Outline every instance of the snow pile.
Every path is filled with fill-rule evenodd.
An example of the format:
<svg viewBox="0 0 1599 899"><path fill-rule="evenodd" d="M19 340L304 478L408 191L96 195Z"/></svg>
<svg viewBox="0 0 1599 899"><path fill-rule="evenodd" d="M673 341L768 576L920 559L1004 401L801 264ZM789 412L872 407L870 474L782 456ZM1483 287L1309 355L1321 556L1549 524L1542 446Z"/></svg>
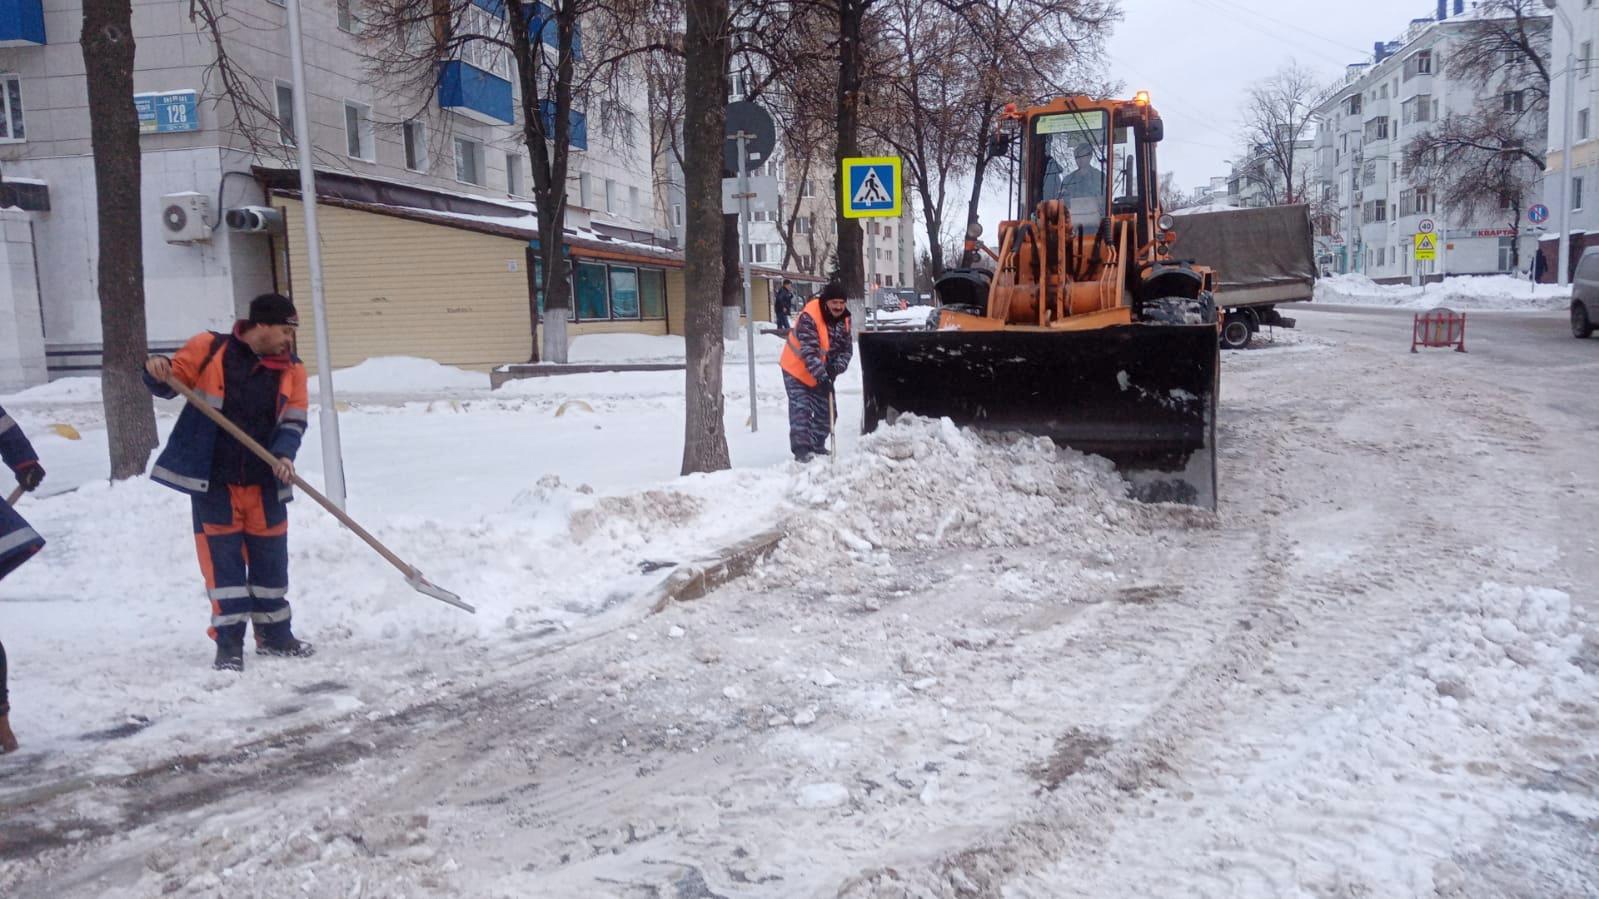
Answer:
<svg viewBox="0 0 1599 899"><path fill-rule="evenodd" d="M430 359L411 357L394 356L371 358L353 367L334 371L333 378L335 390L365 393L414 393L453 389L485 389L489 387L489 379L486 373L469 371L441 364ZM313 394L319 391L317 378L310 378L309 388Z"/></svg>
<svg viewBox="0 0 1599 899"><path fill-rule="evenodd" d="M800 472L791 499L801 509L784 545L811 564L820 559L836 559L839 549L858 552L940 546L989 547L1060 543L1085 553L1101 552L1113 538L1141 530L1139 513L1126 498L1126 485L1108 460L1056 447L1048 438L1012 433L984 433L959 429L950 421L907 416L860 439L859 450L843 459L813 464Z"/></svg>
<svg viewBox="0 0 1599 899"><path fill-rule="evenodd" d="M1420 287L1378 284L1364 275L1352 273L1325 277L1317 282L1315 299L1326 303L1383 306L1408 309L1428 309L1443 305L1458 310L1548 310L1565 308L1570 298L1570 289L1548 284L1531 285L1527 280L1504 275L1452 277Z"/></svg>
<svg viewBox="0 0 1599 899"><path fill-rule="evenodd" d="M568 362L574 364L680 363L686 359L686 346L683 336L628 334L585 334L572 339L568 353ZM783 339L774 335L759 333L759 329L772 326L767 322L757 322L756 359L776 360L781 352ZM747 358L747 339L741 331L739 339L724 342L725 360L741 360Z"/></svg>
<svg viewBox="0 0 1599 899"><path fill-rule="evenodd" d="M99 377L70 377L56 380L23 390L17 393L0 397L0 403L25 402L100 402L102 398L101 381Z"/></svg>

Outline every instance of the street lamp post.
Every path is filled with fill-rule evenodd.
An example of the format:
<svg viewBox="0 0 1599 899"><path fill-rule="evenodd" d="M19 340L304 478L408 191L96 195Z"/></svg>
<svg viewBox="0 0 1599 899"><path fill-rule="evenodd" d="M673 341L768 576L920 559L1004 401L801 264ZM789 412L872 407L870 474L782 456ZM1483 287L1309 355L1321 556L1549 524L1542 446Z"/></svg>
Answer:
<svg viewBox="0 0 1599 899"><path fill-rule="evenodd" d="M1554 11L1566 31L1568 47L1565 61L1564 82L1564 99L1562 113L1562 162L1559 193L1560 205L1557 283L1563 287L1568 286L1569 278L1571 193L1572 179L1572 115L1575 86L1574 82L1575 60L1573 51L1575 44L1575 32L1571 21L1565 10L1559 6L1558 0L1543 0L1545 7Z"/></svg>

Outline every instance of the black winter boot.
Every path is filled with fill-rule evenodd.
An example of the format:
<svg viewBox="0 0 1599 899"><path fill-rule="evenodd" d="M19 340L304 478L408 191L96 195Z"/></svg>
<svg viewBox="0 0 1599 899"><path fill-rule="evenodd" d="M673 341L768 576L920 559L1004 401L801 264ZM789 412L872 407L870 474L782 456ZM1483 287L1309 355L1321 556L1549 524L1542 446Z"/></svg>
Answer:
<svg viewBox="0 0 1599 899"><path fill-rule="evenodd" d="M270 656L302 658L312 657L316 653L313 644L290 636L286 641L272 643L258 642L257 647L257 655Z"/></svg>
<svg viewBox="0 0 1599 899"><path fill-rule="evenodd" d="M225 671L242 672L244 668L242 645L218 641L214 666L214 670Z"/></svg>

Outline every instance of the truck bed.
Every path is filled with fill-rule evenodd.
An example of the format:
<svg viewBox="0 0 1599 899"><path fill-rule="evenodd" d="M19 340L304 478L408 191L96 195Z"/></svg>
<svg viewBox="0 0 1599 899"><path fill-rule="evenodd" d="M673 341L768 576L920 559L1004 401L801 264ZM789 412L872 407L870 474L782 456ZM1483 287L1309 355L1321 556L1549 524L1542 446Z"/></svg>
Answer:
<svg viewBox="0 0 1599 899"><path fill-rule="evenodd" d="M1176 216L1173 256L1217 270L1216 304L1224 309L1312 300L1316 275L1313 240L1308 205L1230 209Z"/></svg>

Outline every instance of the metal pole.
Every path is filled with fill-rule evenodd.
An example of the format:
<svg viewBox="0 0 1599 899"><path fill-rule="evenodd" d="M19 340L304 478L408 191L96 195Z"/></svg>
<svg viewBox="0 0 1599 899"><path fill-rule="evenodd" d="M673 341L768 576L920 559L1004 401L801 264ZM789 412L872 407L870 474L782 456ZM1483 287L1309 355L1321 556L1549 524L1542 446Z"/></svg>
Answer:
<svg viewBox="0 0 1599 899"><path fill-rule="evenodd" d="M747 328L748 375L750 398L750 425L752 433L758 430L757 409L757 386L754 332L755 328L751 292L751 249L749 235L749 226L751 210L749 183L747 169L747 140L755 136L740 130L735 136L737 144L739 168L738 175L738 194L740 209L740 219L743 298Z"/></svg>
<svg viewBox="0 0 1599 899"><path fill-rule="evenodd" d="M1565 94L1563 106L1562 151L1562 163L1560 185L1560 203L1561 209L1558 251L1558 284L1563 287L1568 286L1569 278L1571 187L1573 169L1572 162L1574 81L1575 61L1573 51L1575 36L1574 29L1568 15L1563 8L1556 6L1555 10L1567 32L1568 49L1564 78Z"/></svg>
<svg viewBox="0 0 1599 899"><path fill-rule="evenodd" d="M317 219L317 203L312 155L313 150L308 112L304 54L299 0L286 0L291 57L293 93L292 104L307 247L307 259L310 276L319 388L319 420L323 457L325 493L329 500L343 512L346 507L346 496L340 440L332 379L330 352Z"/></svg>
<svg viewBox="0 0 1599 899"><path fill-rule="evenodd" d="M875 291L877 286L876 241L878 223L875 218L868 222L869 269L868 286L866 293L870 307L869 312L874 329L878 326L878 303L875 297Z"/></svg>

